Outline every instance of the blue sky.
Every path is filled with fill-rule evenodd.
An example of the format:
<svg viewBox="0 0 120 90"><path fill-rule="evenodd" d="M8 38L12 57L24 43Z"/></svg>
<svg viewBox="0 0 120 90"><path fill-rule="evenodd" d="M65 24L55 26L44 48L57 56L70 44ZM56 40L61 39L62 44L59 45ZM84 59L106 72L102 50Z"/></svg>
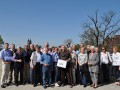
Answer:
<svg viewBox="0 0 120 90"><path fill-rule="evenodd" d="M88 15L94 15L94 13L98 8L99 10L99 14L102 15L104 11L105 12L111 10L115 11L119 19L120 13L120 0L0 0L0 36L1 34L5 42L14 43L18 46L19 45L23 46L26 42L28 38L31 38L33 43L42 45L46 42L49 42L51 46L52 45L58 45L63 44L63 41L69 38L72 39L75 44L80 43L80 38L78 37L79 33L82 33L83 29L82 30L82 26L88 19Z"/></svg>

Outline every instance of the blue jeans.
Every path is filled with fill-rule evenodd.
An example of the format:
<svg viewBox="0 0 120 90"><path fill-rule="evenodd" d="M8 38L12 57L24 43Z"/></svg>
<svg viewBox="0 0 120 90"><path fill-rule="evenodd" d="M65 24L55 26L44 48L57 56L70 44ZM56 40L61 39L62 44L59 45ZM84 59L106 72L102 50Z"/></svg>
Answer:
<svg viewBox="0 0 120 90"><path fill-rule="evenodd" d="M54 69L53 67L54 71L54 82L55 84L58 80L58 70L57 63L54 63Z"/></svg>
<svg viewBox="0 0 120 90"><path fill-rule="evenodd" d="M51 67L47 67L43 66L42 68L43 78L43 87L46 86L46 82L48 81L48 84L50 87L51 83Z"/></svg>
<svg viewBox="0 0 120 90"><path fill-rule="evenodd" d="M80 79L80 83L83 83L81 84L86 85L87 83L87 72L84 71L84 68L79 67Z"/></svg>

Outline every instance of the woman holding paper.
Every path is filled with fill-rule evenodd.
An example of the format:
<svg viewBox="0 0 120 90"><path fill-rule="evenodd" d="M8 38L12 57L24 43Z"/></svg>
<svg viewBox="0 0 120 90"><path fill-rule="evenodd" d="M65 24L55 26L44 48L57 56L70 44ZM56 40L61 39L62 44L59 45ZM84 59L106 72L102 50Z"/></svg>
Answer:
<svg viewBox="0 0 120 90"><path fill-rule="evenodd" d="M114 46L113 48L113 52L112 57L113 61L112 66L113 64L113 70L115 78L119 81L118 82L115 83L118 85L120 85L120 80L119 80L120 78L120 52L119 54L117 46Z"/></svg>

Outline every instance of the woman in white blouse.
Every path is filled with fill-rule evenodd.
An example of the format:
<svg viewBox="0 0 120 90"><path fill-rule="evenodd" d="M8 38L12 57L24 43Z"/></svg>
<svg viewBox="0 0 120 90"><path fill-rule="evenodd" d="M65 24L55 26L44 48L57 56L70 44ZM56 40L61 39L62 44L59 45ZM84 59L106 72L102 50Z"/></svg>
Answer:
<svg viewBox="0 0 120 90"><path fill-rule="evenodd" d="M112 66L113 64L113 70L115 78L119 81L115 83L118 85L120 85L120 52L119 54L117 46L114 46L113 48L113 52L112 57L113 61Z"/></svg>
<svg viewBox="0 0 120 90"><path fill-rule="evenodd" d="M112 59L109 52L106 51L108 50L104 47L102 47L102 50L100 58L100 64L102 69L103 75L103 83L108 83L109 81L109 63L112 62Z"/></svg>
<svg viewBox="0 0 120 90"><path fill-rule="evenodd" d="M81 49L80 47L80 53L78 55L78 62L79 66L80 80L80 84L83 84L85 88L87 84L87 54L85 54L85 50L83 46Z"/></svg>

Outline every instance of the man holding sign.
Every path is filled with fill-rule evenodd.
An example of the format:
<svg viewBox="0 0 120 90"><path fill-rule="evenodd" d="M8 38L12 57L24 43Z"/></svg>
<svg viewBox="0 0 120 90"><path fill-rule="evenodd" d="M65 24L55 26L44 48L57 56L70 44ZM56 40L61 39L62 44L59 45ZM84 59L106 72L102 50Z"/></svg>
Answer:
<svg viewBox="0 0 120 90"><path fill-rule="evenodd" d="M66 48L63 44L61 47L61 50L59 54L59 58L57 66L59 67L59 78L60 80L58 81L61 81L61 85L64 86L65 84L65 77L67 77L68 84L70 85L70 88L72 88L72 84L70 74L70 60L71 56L69 50L68 52Z"/></svg>

